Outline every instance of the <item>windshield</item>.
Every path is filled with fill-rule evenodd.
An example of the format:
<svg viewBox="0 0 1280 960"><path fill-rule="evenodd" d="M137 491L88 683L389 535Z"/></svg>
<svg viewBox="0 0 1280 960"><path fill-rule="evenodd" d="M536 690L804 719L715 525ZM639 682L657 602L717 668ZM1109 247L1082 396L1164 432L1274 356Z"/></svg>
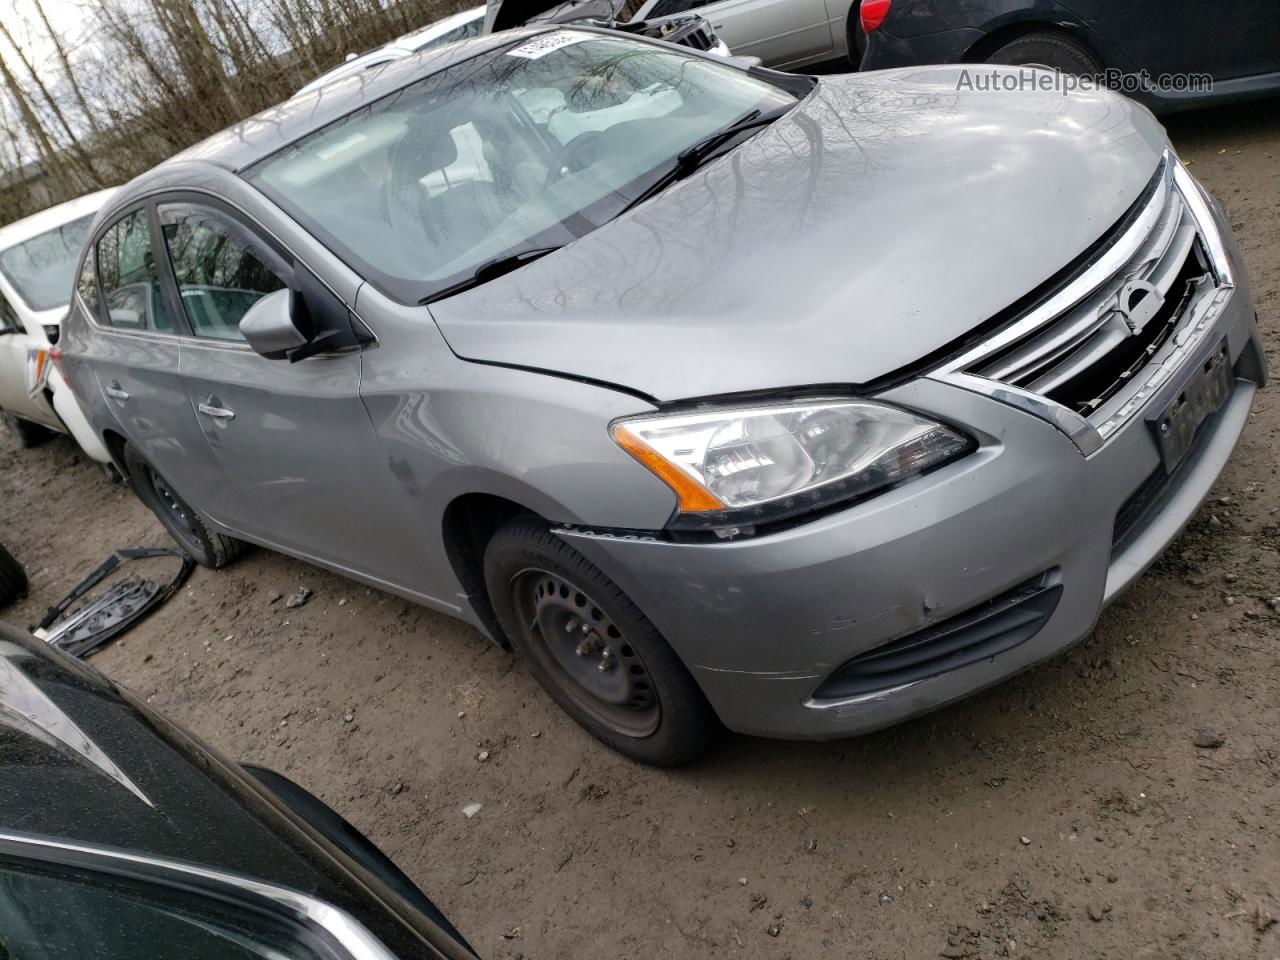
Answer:
<svg viewBox="0 0 1280 960"><path fill-rule="evenodd" d="M43 311L66 305L70 299L76 262L84 245L94 215L89 215L36 236L0 252L0 270L30 310Z"/></svg>
<svg viewBox="0 0 1280 960"><path fill-rule="evenodd" d="M776 111L796 102L794 96L731 67L645 43L562 29L460 63L361 109L263 161L247 173L251 180L369 279L400 302L418 302L474 274L478 267L514 252L563 245L610 220L670 168L679 153L753 110Z"/></svg>

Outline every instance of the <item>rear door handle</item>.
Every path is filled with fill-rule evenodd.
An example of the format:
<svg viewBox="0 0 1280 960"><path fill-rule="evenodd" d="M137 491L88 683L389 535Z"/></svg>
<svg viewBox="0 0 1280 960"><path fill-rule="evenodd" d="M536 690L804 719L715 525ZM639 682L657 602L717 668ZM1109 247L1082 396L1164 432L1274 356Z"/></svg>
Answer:
<svg viewBox="0 0 1280 960"><path fill-rule="evenodd" d="M122 389L121 389L118 383L114 383L105 388L106 395L112 398L123 402L130 399L130 394Z"/></svg>
<svg viewBox="0 0 1280 960"><path fill-rule="evenodd" d="M197 404L197 408L200 413L216 419L227 420L234 419L235 415L234 411L214 404L213 402L206 402Z"/></svg>

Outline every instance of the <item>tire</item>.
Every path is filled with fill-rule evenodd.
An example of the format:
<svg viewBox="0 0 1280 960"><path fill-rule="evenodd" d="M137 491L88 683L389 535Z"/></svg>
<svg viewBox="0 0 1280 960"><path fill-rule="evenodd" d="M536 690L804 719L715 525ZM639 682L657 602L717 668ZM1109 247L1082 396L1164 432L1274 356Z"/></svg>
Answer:
<svg viewBox="0 0 1280 960"><path fill-rule="evenodd" d="M6 606L25 596L27 592L28 580L22 565L0 544L0 607Z"/></svg>
<svg viewBox="0 0 1280 960"><path fill-rule="evenodd" d="M484 558L485 583L499 622L514 649L543 689L583 728L614 750L642 763L663 767L687 764L703 754L721 725L681 660L631 600L597 568L551 532L543 520L528 516L515 518L497 532L487 546Z"/></svg>
<svg viewBox="0 0 1280 960"><path fill-rule="evenodd" d="M54 436L54 432L38 424L17 417L10 414L0 414L0 420L21 449L27 449L35 447L49 440Z"/></svg>
<svg viewBox="0 0 1280 960"><path fill-rule="evenodd" d="M200 565L214 569L226 566L239 556L244 546L242 541L211 531L202 517L184 501L160 474L130 445L125 445L123 459L136 495L153 513L181 548Z"/></svg>
<svg viewBox="0 0 1280 960"><path fill-rule="evenodd" d="M1077 41L1058 34L1048 33L1032 33L1019 38L999 48L986 58L987 63L1020 66L1042 66L1058 70L1065 74L1080 76L1097 76L1103 71L1103 65L1094 54Z"/></svg>

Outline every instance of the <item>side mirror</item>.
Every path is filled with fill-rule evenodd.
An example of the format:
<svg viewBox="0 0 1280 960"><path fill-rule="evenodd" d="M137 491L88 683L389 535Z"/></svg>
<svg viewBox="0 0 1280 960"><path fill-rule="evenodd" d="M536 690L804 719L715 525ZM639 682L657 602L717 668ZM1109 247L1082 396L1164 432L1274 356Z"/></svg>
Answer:
<svg viewBox="0 0 1280 960"><path fill-rule="evenodd" d="M308 338L299 328L294 316L294 294L290 289L284 288L267 295L256 301L244 315L239 324L239 331L255 352L268 359L284 359L290 351L307 344Z"/></svg>

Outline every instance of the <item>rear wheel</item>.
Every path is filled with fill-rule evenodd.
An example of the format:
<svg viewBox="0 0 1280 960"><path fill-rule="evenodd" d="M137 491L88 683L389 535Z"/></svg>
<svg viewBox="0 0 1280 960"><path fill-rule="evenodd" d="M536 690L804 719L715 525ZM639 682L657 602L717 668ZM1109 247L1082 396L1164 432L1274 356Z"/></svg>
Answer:
<svg viewBox="0 0 1280 960"><path fill-rule="evenodd" d="M28 582L24 569L18 562L4 547L0 544L0 606L4 606L17 600L26 595Z"/></svg>
<svg viewBox="0 0 1280 960"><path fill-rule="evenodd" d="M240 554L243 542L210 530L198 513L181 498L166 479L159 473L131 446L126 446L123 452L123 459L133 486L139 498L155 515L181 548L199 564L212 568L219 568L227 565Z"/></svg>
<svg viewBox="0 0 1280 960"><path fill-rule="evenodd" d="M485 577L489 595L505 634L536 680L575 721L607 745L640 762L664 766L681 765L701 756L720 724L685 667L665 640L622 590L535 517L513 519L494 536L485 551Z"/></svg>
<svg viewBox="0 0 1280 960"><path fill-rule="evenodd" d="M20 448L32 448L48 440L54 435L53 431L34 423L9 414L0 414L0 420Z"/></svg>
<svg viewBox="0 0 1280 960"><path fill-rule="evenodd" d="M1052 33L1032 33L1019 38L999 48L986 58L987 63L1021 66L1043 66L1067 74L1079 76L1096 76L1102 72L1103 65L1093 53L1080 43L1063 35Z"/></svg>

